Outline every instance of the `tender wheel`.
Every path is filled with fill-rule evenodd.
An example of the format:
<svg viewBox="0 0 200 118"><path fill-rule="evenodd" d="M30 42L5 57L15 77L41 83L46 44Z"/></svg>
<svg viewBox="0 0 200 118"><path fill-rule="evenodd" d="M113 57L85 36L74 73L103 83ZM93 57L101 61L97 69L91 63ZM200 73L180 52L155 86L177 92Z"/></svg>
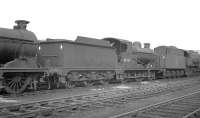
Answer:
<svg viewBox="0 0 200 118"><path fill-rule="evenodd" d="M69 89L76 87L75 86L72 82L68 81L67 80L65 84L66 88L70 88Z"/></svg>
<svg viewBox="0 0 200 118"><path fill-rule="evenodd" d="M149 81L155 80L155 72L151 72L149 77L148 78Z"/></svg>
<svg viewBox="0 0 200 118"><path fill-rule="evenodd" d="M102 80L102 84L106 86L108 85L108 82L106 80Z"/></svg>
<svg viewBox="0 0 200 118"><path fill-rule="evenodd" d="M87 87L88 86L88 82L86 81L81 82L83 83L83 86Z"/></svg>
<svg viewBox="0 0 200 118"><path fill-rule="evenodd" d="M143 80L140 78L135 78L136 83L137 82L141 82Z"/></svg>
<svg viewBox="0 0 200 118"><path fill-rule="evenodd" d="M76 85L72 82L70 81L74 79L73 76L73 74L72 73L68 73L65 84L65 87L71 89L69 88L74 88L75 86Z"/></svg>
<svg viewBox="0 0 200 118"><path fill-rule="evenodd" d="M87 81L87 87L89 87L93 86L93 83L89 81Z"/></svg>
<svg viewBox="0 0 200 118"><path fill-rule="evenodd" d="M6 86L5 88L6 92L13 94L18 94L23 92L30 83L31 82L31 78L29 77L26 78L25 76L21 75L14 75L13 77L5 78L5 86Z"/></svg>

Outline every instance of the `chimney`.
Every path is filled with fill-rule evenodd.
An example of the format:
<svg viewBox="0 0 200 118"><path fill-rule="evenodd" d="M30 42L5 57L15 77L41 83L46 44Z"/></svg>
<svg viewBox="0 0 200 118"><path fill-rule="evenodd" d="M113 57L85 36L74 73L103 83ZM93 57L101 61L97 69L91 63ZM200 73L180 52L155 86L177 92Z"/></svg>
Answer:
<svg viewBox="0 0 200 118"><path fill-rule="evenodd" d="M26 30L27 25L29 22L30 21L22 20L16 20L15 23L18 24L14 26L14 29Z"/></svg>
<svg viewBox="0 0 200 118"><path fill-rule="evenodd" d="M150 46L150 43L144 43L144 48L148 48L149 50Z"/></svg>

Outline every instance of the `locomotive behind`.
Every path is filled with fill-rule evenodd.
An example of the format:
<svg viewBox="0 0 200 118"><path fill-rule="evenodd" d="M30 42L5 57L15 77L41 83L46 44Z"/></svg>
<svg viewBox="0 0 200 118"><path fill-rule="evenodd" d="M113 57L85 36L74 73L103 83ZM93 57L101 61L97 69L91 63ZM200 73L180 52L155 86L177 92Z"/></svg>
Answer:
<svg viewBox="0 0 200 118"><path fill-rule="evenodd" d="M187 76L193 76L194 74L198 74L199 70L200 59L200 55L196 52L194 51L190 51L179 49L173 46L159 46L154 49L155 54L159 55L158 56L156 63L158 69L160 70L158 75L163 78L171 78Z"/></svg>
<svg viewBox="0 0 200 118"><path fill-rule="evenodd" d="M186 59L184 53L184 51L173 46L159 46L154 49L154 52L158 55L157 66L161 71L160 72L162 76L163 77L170 78L177 77L181 77L185 75L186 63Z"/></svg>
<svg viewBox="0 0 200 118"><path fill-rule="evenodd" d="M187 75L194 75L192 74L198 75L200 71L200 55L198 54L199 53L191 50L187 51L185 51L186 62L186 66L187 70L186 71Z"/></svg>
<svg viewBox="0 0 200 118"><path fill-rule="evenodd" d="M0 54L2 55L0 58L0 88L11 94L16 94L21 93L25 90L32 90L51 89L64 87L67 88L72 88L76 86L90 86L98 84L107 84L112 82L133 81L151 80L159 78L166 78L181 77L189 75L199 72L200 66L200 55L192 51L188 51L169 46L160 46L152 50L149 43L145 43L143 48L140 42L131 42L126 40L114 38L95 39L86 37L78 36L76 40L72 41L64 39L48 39L44 41L39 41L33 32L27 30L26 27L29 22L24 20L16 20L17 25L12 29L0 28Z"/></svg>

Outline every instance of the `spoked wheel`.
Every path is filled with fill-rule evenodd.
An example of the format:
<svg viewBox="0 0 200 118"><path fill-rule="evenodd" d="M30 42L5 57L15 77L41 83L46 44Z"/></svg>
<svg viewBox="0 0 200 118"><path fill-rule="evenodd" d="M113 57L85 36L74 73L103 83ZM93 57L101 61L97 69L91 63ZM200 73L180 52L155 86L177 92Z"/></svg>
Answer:
<svg viewBox="0 0 200 118"><path fill-rule="evenodd" d="M99 80L99 82L101 85L105 85L105 81L103 80Z"/></svg>
<svg viewBox="0 0 200 118"><path fill-rule="evenodd" d="M5 83L6 87L5 88L6 92L13 94L18 94L23 92L30 83L32 79L30 77L26 77L22 75L15 75L11 77L6 77L5 79Z"/></svg>
<svg viewBox="0 0 200 118"><path fill-rule="evenodd" d="M149 73L151 74L148 74L147 80L150 81L154 80L155 78L154 73Z"/></svg>
<svg viewBox="0 0 200 118"><path fill-rule="evenodd" d="M87 87L89 87L93 86L93 82L87 81Z"/></svg>
<svg viewBox="0 0 200 118"><path fill-rule="evenodd" d="M147 79L148 81L152 81L154 79L152 77L148 77Z"/></svg>
<svg viewBox="0 0 200 118"><path fill-rule="evenodd" d="M66 88L70 88L69 89L76 87L75 86L72 82L68 81L67 80L65 84Z"/></svg>
<svg viewBox="0 0 200 118"><path fill-rule="evenodd" d="M88 86L88 82L87 81L83 81L82 83L84 87Z"/></svg>
<svg viewBox="0 0 200 118"><path fill-rule="evenodd" d="M136 83L137 82L140 82L144 80L142 79L144 78L139 77L135 78Z"/></svg>
<svg viewBox="0 0 200 118"><path fill-rule="evenodd" d="M73 74L72 73L68 73L65 84L65 87L70 89L75 87L75 85L71 80L75 79L73 78Z"/></svg>

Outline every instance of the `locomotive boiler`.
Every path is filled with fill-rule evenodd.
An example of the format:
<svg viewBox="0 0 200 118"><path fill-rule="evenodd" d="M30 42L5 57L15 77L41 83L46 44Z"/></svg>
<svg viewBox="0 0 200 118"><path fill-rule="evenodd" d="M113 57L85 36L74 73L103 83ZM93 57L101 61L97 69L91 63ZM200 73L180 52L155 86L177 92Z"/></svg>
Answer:
<svg viewBox="0 0 200 118"><path fill-rule="evenodd" d="M31 57L35 57L36 53L37 50L35 45L34 44L37 40L36 36L31 32L27 30L26 29L26 25L30 22L23 20L18 20L16 21L17 25L13 27L15 28L13 29L0 28L0 55L1 53L0 61L0 65L6 64L6 63L15 60L13 59L22 58Z"/></svg>

